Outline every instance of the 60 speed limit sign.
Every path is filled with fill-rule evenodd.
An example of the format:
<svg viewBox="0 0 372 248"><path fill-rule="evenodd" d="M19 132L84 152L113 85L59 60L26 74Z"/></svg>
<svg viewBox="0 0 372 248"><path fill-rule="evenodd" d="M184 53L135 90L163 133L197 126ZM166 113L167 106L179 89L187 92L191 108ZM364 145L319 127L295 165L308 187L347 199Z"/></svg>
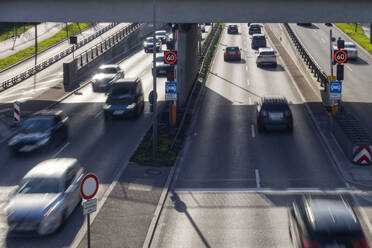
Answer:
<svg viewBox="0 0 372 248"><path fill-rule="evenodd" d="M335 50L334 57L335 62L341 64L341 63L345 63L347 59L347 55L346 51L342 50L337 50L336 52Z"/></svg>
<svg viewBox="0 0 372 248"><path fill-rule="evenodd" d="M177 60L177 52L175 51L166 51L164 54L164 61L166 64L170 64L172 65L176 64Z"/></svg>

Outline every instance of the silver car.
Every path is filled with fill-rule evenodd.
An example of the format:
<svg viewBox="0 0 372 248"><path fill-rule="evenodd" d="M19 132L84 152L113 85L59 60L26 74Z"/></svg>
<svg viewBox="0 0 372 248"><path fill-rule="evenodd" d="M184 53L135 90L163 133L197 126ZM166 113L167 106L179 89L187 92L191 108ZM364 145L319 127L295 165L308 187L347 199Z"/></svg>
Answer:
<svg viewBox="0 0 372 248"><path fill-rule="evenodd" d="M93 91L107 91L111 86L117 79L124 78L124 72L120 67L119 65L115 64L104 64L99 67L97 72L93 77L91 81L93 89Z"/></svg>
<svg viewBox="0 0 372 248"><path fill-rule="evenodd" d="M256 53L258 54L257 57L256 62L257 66L266 65L271 65L275 67L277 66L276 52L275 52L273 48L259 48L258 52Z"/></svg>
<svg viewBox="0 0 372 248"><path fill-rule="evenodd" d="M344 50L348 53L347 54L348 59L357 59L358 57L358 53L356 45L352 42L346 42L345 40L344 47L342 50ZM333 46L334 51L338 50L337 46Z"/></svg>
<svg viewBox="0 0 372 248"><path fill-rule="evenodd" d="M84 170L76 159L70 158L59 158L57 159L52 159L41 162L28 172L21 181L18 188L5 209L10 232L27 232L36 233L40 235L46 235L55 232L69 216L81 201L81 197L79 187L84 174Z"/></svg>
<svg viewBox="0 0 372 248"><path fill-rule="evenodd" d="M164 45L167 39L167 34L166 30L159 30L155 32L155 35L156 39L160 40Z"/></svg>

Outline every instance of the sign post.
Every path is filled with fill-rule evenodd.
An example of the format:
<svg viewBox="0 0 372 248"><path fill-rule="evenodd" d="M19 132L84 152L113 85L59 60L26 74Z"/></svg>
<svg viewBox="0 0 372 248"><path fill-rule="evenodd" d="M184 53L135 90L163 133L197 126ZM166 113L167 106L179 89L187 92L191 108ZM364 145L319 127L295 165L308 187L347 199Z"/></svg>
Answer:
<svg viewBox="0 0 372 248"><path fill-rule="evenodd" d="M98 178L93 174L87 174L82 180L80 187L81 196L86 200L83 204L83 214L88 216L87 217L87 234L88 248L90 248L90 213L95 212L97 208L97 198L92 199L96 194L98 190L99 185Z"/></svg>
<svg viewBox="0 0 372 248"><path fill-rule="evenodd" d="M172 103L170 103L170 107L169 112L171 126L174 127L176 126L176 110L177 90L177 82L166 82L166 101L172 101ZM170 65L170 70L174 70L174 79L176 76L176 70L174 66L177 64L177 51L176 51L169 50L164 52L164 63Z"/></svg>

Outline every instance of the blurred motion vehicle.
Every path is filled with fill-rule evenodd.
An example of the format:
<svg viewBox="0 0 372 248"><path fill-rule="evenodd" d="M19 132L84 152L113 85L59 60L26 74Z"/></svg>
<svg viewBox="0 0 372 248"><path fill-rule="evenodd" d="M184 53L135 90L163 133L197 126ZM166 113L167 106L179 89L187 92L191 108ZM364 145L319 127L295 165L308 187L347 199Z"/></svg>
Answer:
<svg viewBox="0 0 372 248"><path fill-rule="evenodd" d="M204 33L206 32L206 25L204 24L199 24L200 30L203 34Z"/></svg>
<svg viewBox="0 0 372 248"><path fill-rule="evenodd" d="M230 34L238 34L238 26L236 25L228 25L227 33Z"/></svg>
<svg viewBox="0 0 372 248"><path fill-rule="evenodd" d="M108 94L106 102L104 106L104 117L106 121L114 117L137 117L143 112L144 108L144 95L143 90L142 83L141 79L137 78L128 78L119 80L113 85Z"/></svg>
<svg viewBox="0 0 372 248"><path fill-rule="evenodd" d="M293 122L292 113L289 107L288 102L285 97L264 97L261 101L256 103L257 109L257 123L258 131L261 132L265 130L275 130L282 129L292 131L293 127Z"/></svg>
<svg viewBox="0 0 372 248"><path fill-rule="evenodd" d="M357 59L358 57L358 53L357 48L355 44L356 43L350 42L346 42L345 40L344 44L344 48L342 50L346 51L347 55L347 59ZM339 50L337 47L338 46L335 46L333 47L334 51Z"/></svg>
<svg viewBox="0 0 372 248"><path fill-rule="evenodd" d="M304 26L308 27L312 26L312 23L298 23L296 24L300 26Z"/></svg>
<svg viewBox="0 0 372 248"><path fill-rule="evenodd" d="M232 47L226 47L226 49L224 49L224 61L233 60L241 60L241 54L240 50L238 46L233 46L235 47L230 46Z"/></svg>
<svg viewBox="0 0 372 248"><path fill-rule="evenodd" d="M58 158L44 161L38 164L27 173L20 182L18 187L5 209L10 233L30 232L41 235L46 235L55 232L70 215L81 201L80 188L80 184L84 174L84 170L76 159L72 158Z"/></svg>
<svg viewBox="0 0 372 248"><path fill-rule="evenodd" d="M145 52L146 53L153 52L154 44L154 38L152 37L147 37L144 42L143 44ZM156 49L155 47L156 51L156 52L160 52L161 50L161 41L157 39L156 39L155 43Z"/></svg>
<svg viewBox="0 0 372 248"><path fill-rule="evenodd" d="M368 245L358 219L350 205L344 199L314 199L310 197L303 197L301 200L293 202L288 210L289 222L289 227L290 237L294 247L312 247L320 248L324 247L357 248L368 248Z"/></svg>
<svg viewBox="0 0 372 248"><path fill-rule="evenodd" d="M257 34L261 34L261 25L257 23L252 23L248 25L249 27L249 35Z"/></svg>
<svg viewBox="0 0 372 248"><path fill-rule="evenodd" d="M161 41L162 45L163 44L166 42L167 38L168 34L167 36L167 31L165 30L159 30L155 32L155 36L157 40Z"/></svg>
<svg viewBox="0 0 372 248"><path fill-rule="evenodd" d="M156 57L156 68L157 76L166 76L168 71L170 67L170 65L165 63L164 60L164 55L162 54L157 54Z"/></svg>
<svg viewBox="0 0 372 248"><path fill-rule="evenodd" d="M66 114L60 110L56 111L50 110L43 110L45 111L40 111L34 114L23 122L18 130L17 130L15 135L9 140L8 145L11 154L23 153L30 152L38 150L47 150L59 145L64 142L68 141L68 124L67 122L68 118Z"/></svg>
<svg viewBox="0 0 372 248"><path fill-rule="evenodd" d="M275 52L273 48L259 48L257 54L258 54L257 57L256 62L257 66L267 65L271 65L275 67L277 66L277 61Z"/></svg>
<svg viewBox="0 0 372 248"><path fill-rule="evenodd" d="M252 35L252 39L251 48L253 49L257 49L262 47L266 47L266 36L263 34L254 34Z"/></svg>
<svg viewBox="0 0 372 248"><path fill-rule="evenodd" d="M97 92L100 91L107 91L111 86L114 82L116 80L120 78L124 78L124 72L120 67L119 65L115 64L104 64L100 66L99 67L97 73L94 75L91 81L93 89L93 91Z"/></svg>

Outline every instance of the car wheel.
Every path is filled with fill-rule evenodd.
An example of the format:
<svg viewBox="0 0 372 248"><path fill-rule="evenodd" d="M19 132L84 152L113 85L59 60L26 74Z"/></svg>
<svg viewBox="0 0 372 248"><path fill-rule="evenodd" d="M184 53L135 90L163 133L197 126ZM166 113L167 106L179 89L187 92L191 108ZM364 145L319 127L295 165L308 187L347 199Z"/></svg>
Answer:
<svg viewBox="0 0 372 248"><path fill-rule="evenodd" d="M104 119L105 121L109 121L111 118L110 114L106 113L104 113Z"/></svg>
<svg viewBox="0 0 372 248"><path fill-rule="evenodd" d="M290 123L287 127L289 132L293 132L293 125L291 124Z"/></svg>
<svg viewBox="0 0 372 248"><path fill-rule="evenodd" d="M260 63L256 63L257 67L260 67Z"/></svg>
<svg viewBox="0 0 372 248"><path fill-rule="evenodd" d="M274 62L273 67L277 67L277 63L275 63Z"/></svg>
<svg viewBox="0 0 372 248"><path fill-rule="evenodd" d="M92 88L94 92L97 92L97 89L95 85L93 83Z"/></svg>

